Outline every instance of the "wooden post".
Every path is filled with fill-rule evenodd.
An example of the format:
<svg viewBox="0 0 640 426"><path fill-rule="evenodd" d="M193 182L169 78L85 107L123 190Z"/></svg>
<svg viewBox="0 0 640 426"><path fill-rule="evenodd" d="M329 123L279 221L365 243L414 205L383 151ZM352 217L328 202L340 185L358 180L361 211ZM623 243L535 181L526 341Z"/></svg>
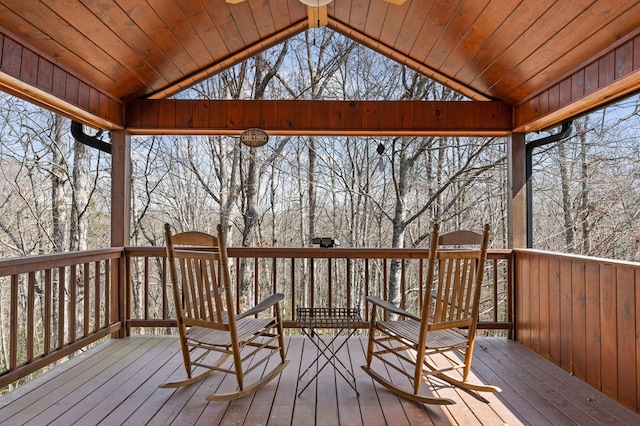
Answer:
<svg viewBox="0 0 640 426"><path fill-rule="evenodd" d="M525 137L525 133L513 133L511 136L511 141L508 145L508 177L509 181L508 208L508 241L511 248L526 248L526 243L527 228L526 221L527 204L526 193L526 158Z"/></svg>
<svg viewBox="0 0 640 426"><path fill-rule="evenodd" d="M131 202L131 175L130 134L123 130L111 131L112 146L111 199L111 247L122 247L129 245ZM128 277L126 271L126 258L122 256L112 276L112 317L122 322L122 328L113 337L123 338L129 334L126 315L128 311L127 306L128 293L127 288Z"/></svg>

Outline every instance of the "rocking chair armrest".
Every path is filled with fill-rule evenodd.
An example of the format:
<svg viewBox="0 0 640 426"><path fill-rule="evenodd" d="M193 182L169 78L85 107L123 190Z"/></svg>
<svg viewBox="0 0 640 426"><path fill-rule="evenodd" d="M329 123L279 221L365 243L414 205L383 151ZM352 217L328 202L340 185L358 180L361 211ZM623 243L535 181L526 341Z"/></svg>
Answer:
<svg viewBox="0 0 640 426"><path fill-rule="evenodd" d="M393 304L375 296L368 295L366 298L367 301L382 308L383 309L401 316L407 317L418 321L422 320L420 318L400 308Z"/></svg>
<svg viewBox="0 0 640 426"><path fill-rule="evenodd" d="M259 303L250 309L242 313L237 316L238 319L253 315L254 315L268 309L279 302L284 299L285 295L281 293L277 293L270 296Z"/></svg>

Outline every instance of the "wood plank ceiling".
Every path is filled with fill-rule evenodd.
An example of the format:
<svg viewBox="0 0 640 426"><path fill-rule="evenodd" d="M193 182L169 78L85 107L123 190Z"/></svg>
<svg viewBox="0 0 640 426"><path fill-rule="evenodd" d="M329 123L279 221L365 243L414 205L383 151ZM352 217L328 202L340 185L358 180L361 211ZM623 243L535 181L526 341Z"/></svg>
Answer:
<svg viewBox="0 0 640 426"><path fill-rule="evenodd" d="M326 7L327 26L478 101L498 100L513 107L514 128L520 132L541 129L640 89L640 0L408 0L399 6L383 0L335 0ZM162 99L309 28L308 8L297 0L240 0L236 5L219 0L0 0L0 31L2 38L1 88L91 124L114 128L124 127L127 102L141 99Z"/></svg>

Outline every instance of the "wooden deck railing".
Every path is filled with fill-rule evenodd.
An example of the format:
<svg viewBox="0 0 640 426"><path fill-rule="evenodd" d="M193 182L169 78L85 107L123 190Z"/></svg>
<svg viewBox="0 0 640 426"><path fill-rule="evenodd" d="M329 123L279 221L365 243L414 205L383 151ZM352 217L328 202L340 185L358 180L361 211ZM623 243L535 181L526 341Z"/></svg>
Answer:
<svg viewBox="0 0 640 426"><path fill-rule="evenodd" d="M489 252L483 295L481 328L500 330L508 335L513 329L517 340L635 411L640 411L640 344L640 264L528 250ZM5 344L0 345L0 389L109 335L120 337L134 331L144 333L173 332L173 304L163 247L109 249L0 260L0 337ZM396 261L403 306L409 310L418 310L417 302L422 296L420 286L427 254L422 250L331 249L253 249L231 248L229 253L233 260L232 273L236 290L243 282L248 299L236 297L236 305L241 308L275 291L286 294L285 316L288 327L295 327L295 306L361 307L365 321L368 317L363 302L365 294L388 295L388 283Z"/></svg>
<svg viewBox="0 0 640 426"><path fill-rule="evenodd" d="M0 338L9 344L0 345L0 389L25 377L108 336L122 337L132 332L147 333L172 333L175 322L172 292L166 271L165 250L161 247L131 247L0 260ZM364 300L368 293L387 298L391 272L397 266L402 307L418 313L422 279L428 254L426 250L414 250L314 248L269 249L229 248L237 305L241 309L274 292L283 292L286 296L284 310L286 325L295 332L295 306L360 307L364 320L368 320ZM482 328L498 330L509 336L513 326L511 251L491 251L487 267L482 314Z"/></svg>
<svg viewBox="0 0 640 426"><path fill-rule="evenodd" d="M117 303L119 269L123 255L123 248L108 249L0 260L0 338L9 344L3 344L0 354L0 389L99 340L121 329L123 324Z"/></svg>
<svg viewBox="0 0 640 426"><path fill-rule="evenodd" d="M365 304L365 295L372 294L388 299L388 285L395 261L398 272L398 285L402 296L400 304L403 308L418 314L421 309L418 301L422 299L422 282L429 251L420 249L287 248L232 248L228 250L233 263L231 273L236 295L243 293L245 298L236 297L236 308L240 311L274 292L285 293L284 315L286 328L295 328L295 307L351 307L360 308L364 320L361 326L365 328L368 314ZM163 248L126 248L125 252L131 281L127 285L130 298L127 327L171 327L175 325L171 292L165 270L165 260ZM491 250L488 256L479 329L502 330L502 335L511 336L513 325L512 263L510 250ZM242 284L244 291L238 291Z"/></svg>
<svg viewBox="0 0 640 426"><path fill-rule="evenodd" d="M516 312L516 338L523 344L634 411L640 412L640 264L636 262L627 262L531 250L515 250Z"/></svg>

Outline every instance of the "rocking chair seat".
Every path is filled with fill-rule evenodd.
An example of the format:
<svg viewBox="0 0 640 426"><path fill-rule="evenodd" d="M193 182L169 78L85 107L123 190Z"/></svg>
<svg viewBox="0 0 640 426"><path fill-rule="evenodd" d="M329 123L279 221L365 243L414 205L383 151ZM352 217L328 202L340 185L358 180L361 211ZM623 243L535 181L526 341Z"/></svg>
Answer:
<svg viewBox="0 0 640 426"><path fill-rule="evenodd" d="M224 347L229 347L232 343L229 330L217 330L203 327L193 326L187 332L187 337L190 342L206 345ZM273 320L269 318L264 319L246 318L237 320L236 324L238 336L238 340L245 341L261 330L275 325Z"/></svg>
<svg viewBox="0 0 640 426"><path fill-rule="evenodd" d="M466 347L468 339L463 330L455 329L441 329L437 330L429 331L427 335L426 348L431 349L461 347ZM378 326L387 330L393 333L400 338L404 339L416 346L419 344L420 328L420 322L413 319L408 319L404 321L382 321L378 322Z"/></svg>

